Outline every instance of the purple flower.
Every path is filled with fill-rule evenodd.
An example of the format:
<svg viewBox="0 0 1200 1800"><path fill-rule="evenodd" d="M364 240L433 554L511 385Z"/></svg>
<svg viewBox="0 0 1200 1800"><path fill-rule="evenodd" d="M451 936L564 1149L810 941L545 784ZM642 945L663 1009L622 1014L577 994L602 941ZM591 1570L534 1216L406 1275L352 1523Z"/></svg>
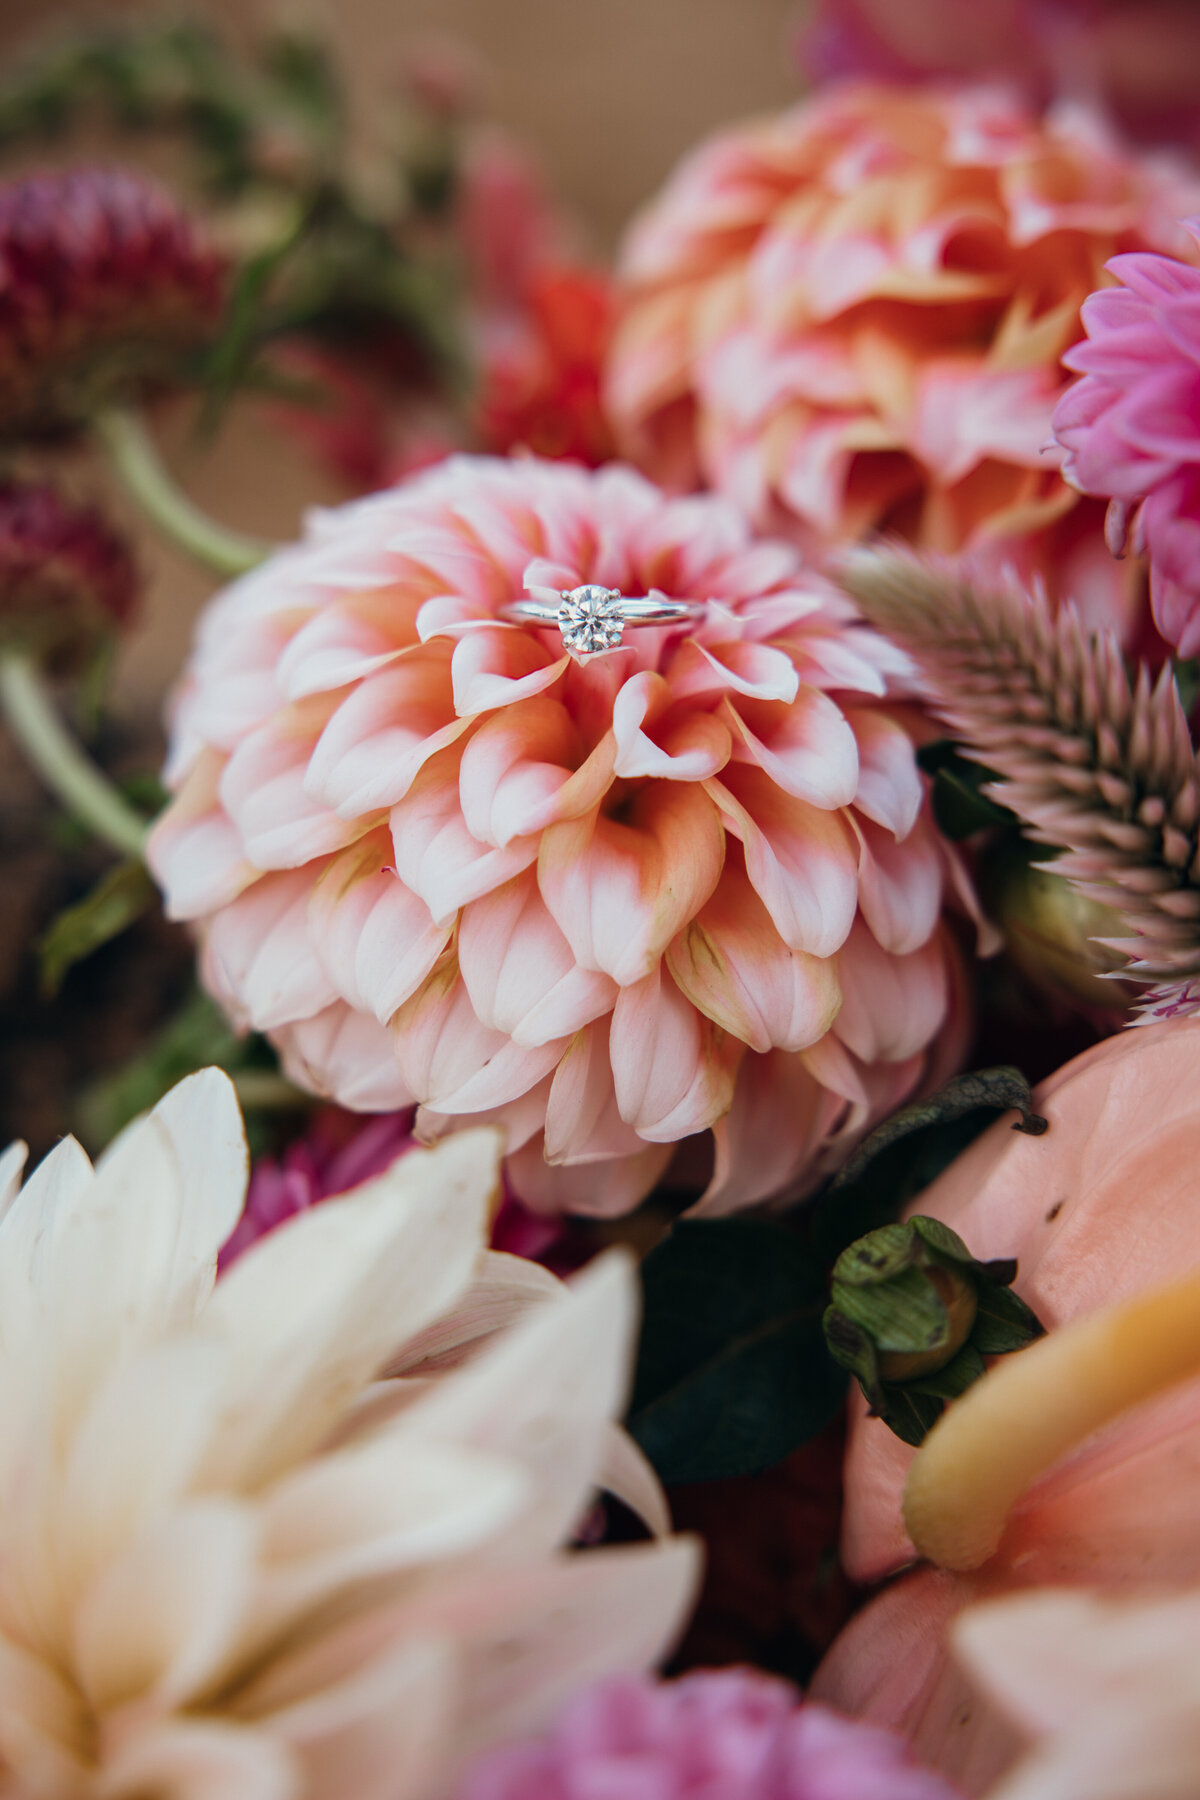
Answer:
<svg viewBox="0 0 1200 1800"><path fill-rule="evenodd" d="M470 1769L456 1800L955 1800L955 1793L942 1778L914 1764L902 1739L814 1704L804 1704L788 1684L749 1669L703 1671L666 1684L640 1677L604 1681L573 1700L542 1741L510 1746L487 1756Z"/></svg>
<svg viewBox="0 0 1200 1800"><path fill-rule="evenodd" d="M1061 398L1054 415L1054 433L1066 453L1062 473L1081 491L1110 499L1109 544L1118 554L1128 538L1150 555L1154 614L1161 633L1186 657L1200 652L1200 268L1165 254L1131 253L1113 258L1106 266L1122 284L1091 295L1081 311L1087 338L1063 356L1064 363L1084 377ZM1187 222L1188 233L1200 244L1200 219Z"/></svg>

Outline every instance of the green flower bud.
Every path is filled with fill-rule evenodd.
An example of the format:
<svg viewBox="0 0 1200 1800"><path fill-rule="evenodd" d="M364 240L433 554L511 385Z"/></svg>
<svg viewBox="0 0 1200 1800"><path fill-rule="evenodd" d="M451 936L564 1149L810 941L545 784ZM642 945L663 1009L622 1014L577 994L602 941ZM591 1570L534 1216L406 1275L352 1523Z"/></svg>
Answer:
<svg viewBox="0 0 1200 1800"><path fill-rule="evenodd" d="M919 1445L945 1406L985 1371L984 1357L1022 1348L1043 1330L1033 1312L1009 1290L1017 1269L1014 1260L979 1263L954 1231L933 1218L918 1217L871 1232L847 1248L833 1266L831 1302L823 1322L831 1355L856 1375L875 1413L904 1441Z"/></svg>

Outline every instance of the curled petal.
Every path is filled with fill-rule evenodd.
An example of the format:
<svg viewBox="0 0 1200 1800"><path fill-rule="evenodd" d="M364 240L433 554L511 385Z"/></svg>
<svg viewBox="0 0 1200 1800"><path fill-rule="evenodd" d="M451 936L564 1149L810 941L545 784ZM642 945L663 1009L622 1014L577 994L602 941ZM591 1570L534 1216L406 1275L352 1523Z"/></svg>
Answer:
<svg viewBox="0 0 1200 1800"><path fill-rule="evenodd" d="M706 785L727 830L742 841L747 874L785 944L799 951L820 956L833 955L847 937L858 906L858 871L854 840L843 815L814 807L781 791L762 771L740 765L727 768L722 779Z"/></svg>
<svg viewBox="0 0 1200 1800"><path fill-rule="evenodd" d="M369 839L337 857L311 887L309 902L310 932L316 954L341 998L356 1008L371 1013L384 1025L427 976L450 939L450 925L436 924L427 906L386 864L387 840Z"/></svg>
<svg viewBox="0 0 1200 1800"><path fill-rule="evenodd" d="M203 955L206 982L237 1021L263 1032L312 1015L337 1000L337 992L317 952L307 915L313 877L307 869L266 876L214 916L206 936Z"/></svg>
<svg viewBox="0 0 1200 1800"><path fill-rule="evenodd" d="M742 1061L729 1113L714 1126L716 1152L712 1180L691 1214L716 1217L775 1197L784 1198L811 1163L817 1150L830 1139L846 1110L845 1099L820 1084L799 1056L776 1050L764 1056L749 1055Z"/></svg>
<svg viewBox="0 0 1200 1800"><path fill-rule="evenodd" d="M837 704L818 690L805 688L787 709L742 699L736 707L725 701L722 712L734 733L734 757L760 766L783 791L825 809L847 806L854 800L859 778L858 752L853 730Z"/></svg>
<svg viewBox="0 0 1200 1800"><path fill-rule="evenodd" d="M334 712L313 751L305 790L335 812L349 819L396 804L407 793L418 772L437 751L454 742L468 727L468 721L454 715L448 656L438 657L427 647L361 682Z"/></svg>
<svg viewBox="0 0 1200 1800"><path fill-rule="evenodd" d="M740 864L729 859L714 895L667 949L666 965L680 990L710 1020L761 1053L773 1048L796 1051L815 1043L833 1024L842 1002L835 962L790 949L779 936Z"/></svg>
<svg viewBox="0 0 1200 1800"><path fill-rule="evenodd" d="M863 1062L901 1062L923 1050L934 1037L945 1016L948 1003L948 971L940 942L936 938L906 955L894 955L882 950L862 920L858 921L837 960L843 1003L835 1027L838 1038Z"/></svg>
<svg viewBox="0 0 1200 1800"><path fill-rule="evenodd" d="M518 1045L533 1046L570 1036L613 1006L618 990L609 976L580 968L542 900L534 871L529 871L466 907L461 914L458 945L461 973L477 1016L483 1023L508 1034Z"/></svg>
<svg viewBox="0 0 1200 1800"><path fill-rule="evenodd" d="M664 679L653 671L641 671L626 682L617 695L613 709L613 725L617 751L613 772L622 778L655 777L698 782L720 770L728 760L731 747L730 731L721 721L706 713L684 714L652 737L648 729L669 707L674 694Z"/></svg>
<svg viewBox="0 0 1200 1800"><path fill-rule="evenodd" d="M854 800L855 808L877 824L891 831L898 842L908 837L915 824L923 801L923 787L911 740L902 727L884 713L863 708L846 708L846 716L854 731L859 751L859 781Z"/></svg>
<svg viewBox="0 0 1200 1800"><path fill-rule="evenodd" d="M866 820L854 822L860 841L859 897L862 913L875 937L885 950L904 956L927 942L936 926L941 904L942 876L937 841L927 824L919 824L903 843L896 843L891 833Z"/></svg>
<svg viewBox="0 0 1200 1800"><path fill-rule="evenodd" d="M415 1095L404 1083L388 1032L373 1016L356 1010L339 1000L315 1016L282 1028L273 1035L285 1073L301 1087L325 1096L354 1112L391 1112L412 1104Z"/></svg>
<svg viewBox="0 0 1200 1800"><path fill-rule="evenodd" d="M513 626L498 625L478 629L460 638L454 648L451 662L454 708L461 717L512 704L550 689L566 670L569 660L566 654L553 661L530 633Z"/></svg>
<svg viewBox="0 0 1200 1800"><path fill-rule="evenodd" d="M338 817L307 787L311 761L329 706L322 697L288 708L259 727L240 743L219 777L220 801L239 831L246 856L262 869L290 869L341 847L360 835L361 825Z"/></svg>
<svg viewBox="0 0 1200 1800"><path fill-rule="evenodd" d="M621 1116L617 1103L610 1049L610 1018L605 1016L578 1033L565 1052L555 1072L546 1107L544 1156L548 1164L569 1164L636 1155L643 1147L634 1130Z"/></svg>
<svg viewBox="0 0 1200 1800"><path fill-rule="evenodd" d="M534 1086L555 1066L564 1046L561 1041L529 1048L518 1046L504 1033L484 1025L476 1015L455 960L451 957L430 977L423 988L397 1014L392 1025L397 1060L405 1080L422 1104L434 1110L452 1113L479 1113L514 1101Z"/></svg>
<svg viewBox="0 0 1200 1800"><path fill-rule="evenodd" d="M708 1128L729 1108L742 1044L699 1014L660 967L637 984L622 990L613 1013L610 1049L618 1105L623 1118L648 1142L667 1142Z"/></svg>
<svg viewBox="0 0 1200 1800"><path fill-rule="evenodd" d="M421 772L406 797L391 810L390 824L396 873L406 886L422 899L439 925L451 923L460 908L515 876L537 859L539 843L535 835L511 839L501 850L476 839L469 830L460 809L459 786L448 764L439 763Z"/></svg>
<svg viewBox="0 0 1200 1800"><path fill-rule="evenodd" d="M239 831L220 804L218 790L225 759L209 749L195 762L169 809L158 819L147 839L145 858L167 896L166 909L169 918L180 920L194 919L232 900L256 879L256 869L245 853Z"/></svg>
<svg viewBox="0 0 1200 1800"><path fill-rule="evenodd" d="M583 968L605 971L622 987L639 980L653 970L667 944L717 886L724 852L724 834L714 805L699 788L681 783L652 783L633 799L630 825L597 813L551 826L542 836L538 876L545 902Z"/></svg>
<svg viewBox="0 0 1200 1800"><path fill-rule="evenodd" d="M590 758L592 783L574 777L583 775L579 737L569 713L561 703L545 696L513 704L480 724L465 745L459 772L459 792L462 815L471 833L481 843L504 849L514 838L539 831L556 818L570 815L571 809L588 810L600 800L611 779L611 758Z"/></svg>

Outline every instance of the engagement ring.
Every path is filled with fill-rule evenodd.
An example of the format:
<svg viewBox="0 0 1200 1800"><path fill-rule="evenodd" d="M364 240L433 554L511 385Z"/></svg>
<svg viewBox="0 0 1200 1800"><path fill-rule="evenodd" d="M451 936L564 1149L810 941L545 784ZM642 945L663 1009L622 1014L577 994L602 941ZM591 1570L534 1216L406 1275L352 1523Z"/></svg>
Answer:
<svg viewBox="0 0 1200 1800"><path fill-rule="evenodd" d="M620 647L625 627L677 625L702 618L707 610L702 603L668 599L662 596L626 597L617 590L590 583L563 592L555 599L528 598L501 609L501 616L514 622L554 625L559 629L564 648L573 655L593 654Z"/></svg>

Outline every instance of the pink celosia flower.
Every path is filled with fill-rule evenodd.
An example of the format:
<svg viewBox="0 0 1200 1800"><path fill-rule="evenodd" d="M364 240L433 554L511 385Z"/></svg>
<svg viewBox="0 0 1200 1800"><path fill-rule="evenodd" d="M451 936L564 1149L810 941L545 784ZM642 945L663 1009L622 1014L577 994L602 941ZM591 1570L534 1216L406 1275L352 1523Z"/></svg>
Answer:
<svg viewBox="0 0 1200 1800"><path fill-rule="evenodd" d="M280 1157L261 1157L253 1166L242 1217L219 1254L222 1271L253 1243L280 1224L324 1200L349 1191L386 1170L401 1155L416 1147L412 1109L381 1115L364 1124L332 1109L318 1113L302 1139L288 1146ZM578 1265L580 1259L570 1254L550 1255L564 1237L561 1223L531 1214L512 1194L505 1194L491 1222L490 1241L492 1249L544 1262L562 1275Z"/></svg>
<svg viewBox="0 0 1200 1800"><path fill-rule="evenodd" d="M905 729L879 702L906 664L782 543L755 542L737 512L718 498L671 500L631 470L458 458L398 489L315 518L308 537L229 588L209 609L175 717L168 777L176 796L153 834L150 854L173 916L197 922L205 983L237 1020L271 1034L294 1078L357 1111L388 1111L419 1100L418 1135L436 1136L467 1116L503 1122L515 1190L537 1208L620 1212L652 1188L682 1137L718 1128L711 1207L737 1205L778 1192L915 1089L949 1007L948 945L939 928L942 865ZM617 652L580 663L564 653L557 629L501 621L527 583L561 589L594 580L637 595L655 588L708 606L694 633L641 628Z"/></svg>
<svg viewBox="0 0 1200 1800"><path fill-rule="evenodd" d="M622 260L628 299L610 363L609 396L622 448L657 478L682 487L704 483L736 499L759 527L840 541L885 528L930 551L990 550L1025 573L1044 572L1054 593L1070 593L1093 618L1129 631L1135 603L1130 576L1119 577L1102 555L1099 508L1080 502L1045 451L1053 406L1064 382L1058 358L1078 334L1079 308L1116 250L1181 247L1176 218L1200 197L1195 179L1122 149L1096 117L1078 109L1039 119L1007 92L973 87L916 90L848 84L827 89L788 112L726 131L688 157L631 231Z"/></svg>
<svg viewBox="0 0 1200 1800"><path fill-rule="evenodd" d="M493 1751L468 1773L459 1800L621 1800L954 1800L953 1790L938 1776L913 1764L901 1739L888 1732L845 1719L824 1706L802 1704L790 1685L748 1669L699 1672L669 1684L634 1678L610 1680L587 1691L569 1705L546 1740Z"/></svg>
<svg viewBox="0 0 1200 1800"><path fill-rule="evenodd" d="M1170 256L1144 253L1117 257L1107 266L1123 285L1098 291L1084 305L1082 316L1088 339L1065 354L1064 363L1084 376L1061 400L1054 415L1054 430L1066 453L1063 474L1083 492L1112 499L1110 534L1114 550L1123 548L1131 508L1141 503L1135 535L1149 552L1155 615L1161 633L1187 657L1200 650L1200 269ZM1193 219L1186 228L1200 244L1200 220Z"/></svg>

